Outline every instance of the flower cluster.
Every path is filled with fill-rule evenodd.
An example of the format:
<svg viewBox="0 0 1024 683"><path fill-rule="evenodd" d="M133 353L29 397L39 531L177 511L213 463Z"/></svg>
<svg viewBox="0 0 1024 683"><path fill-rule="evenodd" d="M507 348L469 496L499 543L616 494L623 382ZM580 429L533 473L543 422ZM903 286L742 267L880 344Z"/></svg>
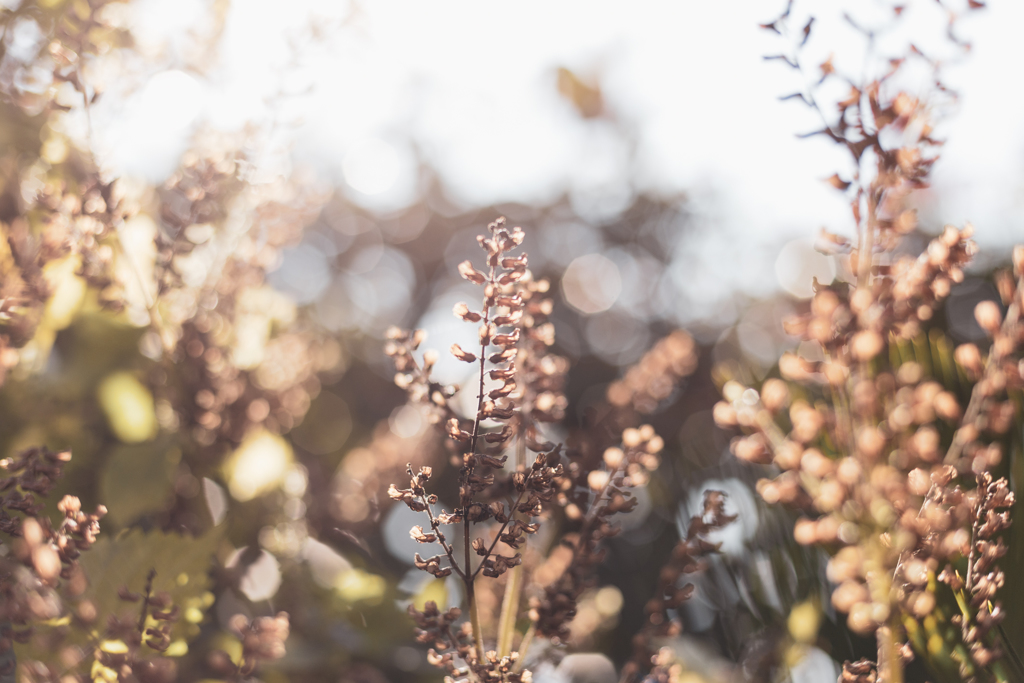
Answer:
<svg viewBox="0 0 1024 683"><path fill-rule="evenodd" d="M607 448L603 456L603 467L592 470L571 490L559 494L559 500L569 518L582 520L581 528L572 544L573 556L558 579L546 586L542 594L530 599L530 618L536 625L536 632L559 643L569 635L569 623L575 615L577 598L588 585L594 568L604 558L600 548L601 541L618 534L618 528L610 518L619 513L628 513L636 507L637 501L629 488L646 484L650 473L659 466L663 441L649 424L637 428L628 428L622 433L620 445ZM571 487L574 480L566 478Z"/></svg>
<svg viewBox="0 0 1024 683"><path fill-rule="evenodd" d="M657 638L680 634L683 625L670 617L670 610L675 610L693 595L695 588L693 583L679 584L684 574L691 574L703 568L705 556L718 550L718 545L705 540L708 534L734 521L736 517L725 513L725 495L719 491L706 491L701 514L693 516L688 524L685 537L680 539L673 549L669 559L659 574L657 591L645 606L646 622L642 630L634 638L634 659L624 672L624 678L629 681L644 667L655 664L646 681L655 681L669 674L668 667L658 664L657 652L652 645Z"/></svg>
<svg viewBox="0 0 1024 683"><path fill-rule="evenodd" d="M948 565L938 577L955 591L965 590L971 606L976 611L971 615L955 615L954 622L960 625L964 642L968 645L972 659L980 667L986 667L1002 655L999 644L989 644L988 633L1001 623L1005 615L995 596L1004 583L1004 573L995 562L1007 553L1008 547L997 537L1010 526L1010 508L1014 503L1014 497L1005 479L994 480L989 472L981 472L978 477L973 514L972 536L966 577L962 578Z"/></svg>
<svg viewBox="0 0 1024 683"><path fill-rule="evenodd" d="M153 591L153 582L157 574L156 569L151 569L141 593L131 591L128 586L122 586L118 592L118 599L124 603L140 603L139 616L123 618L113 614L107 618L103 632L104 638L96 652L91 674L96 678L111 679L134 677L145 683L170 683L178 679L178 671L175 659L166 655L172 643L172 628L180 617L180 610L166 591Z"/></svg>
<svg viewBox="0 0 1024 683"><path fill-rule="evenodd" d="M528 424L527 418L539 422L559 422L564 418L567 401L564 391L569 364L569 360L550 351L554 341L554 325L548 319L553 309L553 302L549 294L550 284L546 279L535 280L529 272L518 284L517 289L524 308L524 314L521 322L522 338L517 359L519 369L521 416L522 428L534 433L527 437L537 441L536 428Z"/></svg>
<svg viewBox="0 0 1024 683"><path fill-rule="evenodd" d="M614 406L622 408L629 406L641 414L651 413L671 395L681 380L695 372L697 361L697 351L695 342L685 331L677 330L662 339L619 379L608 387L607 400Z"/></svg>
<svg viewBox="0 0 1024 683"><path fill-rule="evenodd" d="M250 619L240 614L233 616L230 627L242 641L242 651L240 660L237 666L236 677L240 680L248 679L261 663L281 659L285 654L285 642L288 638L290 627L288 613L281 612L274 616L258 617Z"/></svg>
<svg viewBox="0 0 1024 683"><path fill-rule="evenodd" d="M439 498L424 489L432 474L431 467L408 468L409 489L390 487L388 496L427 516L430 529L414 526L410 537L423 544L439 544L445 553L425 559L416 554L415 566L439 578L455 574L464 584L472 618L466 628L472 644L447 637L448 644L457 650L474 677L484 680L509 680L512 665L511 653L485 650L475 597L478 574L495 579L522 563L520 548L539 526L531 521L555 495L555 482L561 477L560 448L527 439L525 431L516 435L513 419L520 415L523 392L517 363L521 345L528 342L523 335L524 316L529 315L529 338L533 346L534 373L550 377L554 372L542 372L543 357L537 353L536 343L546 341L542 318L551 308L531 299L547 287L538 284L531 287L526 254L511 255L523 242L524 234L520 228L507 229L503 218L488 225L489 234L477 238L486 255L486 272L477 270L469 260L458 265L460 276L484 289L479 312L460 302L453 310L456 317L478 326L479 349L467 350L454 343L450 350L455 359L478 366L476 411L471 420L461 418L449 403L457 389L438 385L429 378L436 356L428 351L419 364L413 355L425 337L419 332L389 331L385 352L396 361L396 383L408 391L412 401L431 405L432 421L442 425L460 459L459 500L453 512L433 512ZM540 452L530 466L520 457L515 471L504 474L506 444L514 438L523 448ZM499 527L491 540L472 538L472 526L493 520ZM443 527L461 524L461 539L448 537ZM440 615L414 612L415 618L427 625ZM450 659L441 658L437 664L457 672ZM463 557L457 557L455 543L461 540ZM495 494L499 491L509 494L506 502ZM510 551L508 555L498 550L499 543ZM558 407L554 401L542 413ZM533 410L540 393L533 393ZM473 568L472 554L480 558ZM546 392L559 386L548 383Z"/></svg>
<svg viewBox="0 0 1024 683"><path fill-rule="evenodd" d="M832 602L855 632L877 637L878 660L846 663L843 681L897 680L913 645L919 654L952 653L964 678L971 678L993 661L991 601L1001 575L991 570L1001 548L990 540L1009 523L996 509L1012 502L989 472L1002 462L1002 441L1016 412L1005 392L1022 384L1018 352L1021 341L1019 291L1001 277L1006 321L997 302L980 302L975 311L976 321L993 339L987 361L973 343L955 349L937 327L935 309L964 278L964 268L976 250L970 224L961 230L948 225L917 256L897 250L903 237L917 229L917 216L905 203L911 192L924 186L940 144L931 137L930 106L891 86L907 60L923 58L917 53L892 61L883 77L854 87L849 97L838 103L839 116L821 132L848 150L856 170L850 182L834 176L831 184L851 197L857 240L824 234L822 247L845 263L848 278L816 284L809 310L787 323L787 331L803 340L799 352L784 354L778 365L779 378L766 379L758 391L730 380L722 386L724 401L715 406L714 416L720 427L740 427L749 434L732 439L732 452L747 462L773 466L782 473L758 482L758 491L768 503L783 503L803 513L793 529L797 542L829 549L828 578L834 585ZM936 575L947 582L964 605L959 621L971 655L935 631L932 615L937 603ZM968 576L978 557L987 556L985 595L968 609L961 597L965 584L953 566L969 557ZM822 81L835 77L831 62L822 65ZM788 13L765 28L783 31ZM817 110L813 89L799 96ZM979 534L990 514L989 537ZM940 64L925 60L938 76ZM786 61L799 69L798 57Z"/></svg>
<svg viewBox="0 0 1024 683"><path fill-rule="evenodd" d="M44 448L34 448L0 462L6 474L0 481L0 532L5 537L0 542L7 550L0 559L0 621L6 624L0 655L7 655L11 640L25 642L32 636L34 626L48 620L60 619L87 588L87 579L78 562L79 556L96 542L100 520L107 510L101 506L92 514L83 512L78 498L67 494L57 505L64 518L56 529L45 512L46 499L71 456L69 452L54 453ZM78 614L82 619L95 614L95 609L85 601L78 603ZM33 670L50 671L42 662L29 662Z"/></svg>
<svg viewBox="0 0 1024 683"><path fill-rule="evenodd" d="M605 446L596 459L579 452L563 453L563 446L547 441L544 424L563 420L567 403L564 390L569 361L551 352L555 330L548 318L553 310L548 281L533 279L525 255L510 255L523 242L523 232L498 219L479 240L486 253L487 270L478 270L469 260L459 265L461 276L484 289L479 311L462 302L454 307L456 317L478 326L479 348L450 347L454 358L477 367L477 412L470 418L462 417L451 401L459 389L440 385L430 377L437 356L428 350L418 359L423 333L390 329L384 351L396 363L396 381L446 434L459 472L459 502L450 512L444 509L438 496L426 491L434 471L431 466L407 467L408 488L390 487L388 497L425 516L427 524L414 526L409 535L423 545L438 544L443 553L414 557L415 566L438 579L456 577L465 587L469 620L462 623L463 610L440 611L432 602L422 611L410 607L420 641L433 644L430 659L454 680L529 681L530 673L522 667L535 636L559 645L567 640L577 604L602 559L601 542L619 532L613 515L630 512L638 504L631 489L645 485L659 465L664 442L650 425L628 426L636 413L625 414L622 407L610 406L615 422L626 422L613 446ZM620 384L631 392L623 406L636 402L638 410L653 410L695 366L695 345L688 335L676 333L662 341ZM564 536L545 560L533 549L528 573L523 564L528 541L546 519L560 510L575 530ZM477 613L482 600L497 605L490 582L485 590L476 585L479 577L500 578L505 588L498 618L483 618ZM696 554L702 533L727 520L711 510L708 514L708 527L695 528L690 549ZM513 648L525 595L530 627ZM484 647L483 625L497 625L496 648ZM491 525L483 534L472 533L473 525ZM515 454L515 468L507 466L510 450ZM448 529L461 524L461 535Z"/></svg>

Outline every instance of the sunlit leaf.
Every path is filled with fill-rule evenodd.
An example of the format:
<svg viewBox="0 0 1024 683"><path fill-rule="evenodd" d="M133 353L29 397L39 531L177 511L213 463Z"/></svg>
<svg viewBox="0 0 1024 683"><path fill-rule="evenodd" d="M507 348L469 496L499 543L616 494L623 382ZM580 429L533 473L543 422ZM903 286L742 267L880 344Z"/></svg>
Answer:
<svg viewBox="0 0 1024 683"><path fill-rule="evenodd" d="M223 527L216 527L198 538L156 531L147 533L137 529L124 532L114 537L102 535L92 549L82 554L81 563L91 582L84 596L95 604L101 620L112 614L122 615L139 612L139 603L123 602L118 595L119 588L124 587L137 593L144 589L150 569L156 569L157 573L153 582L153 591L168 591L175 605L184 611L195 609L204 610L211 604L209 571L212 558L223 534ZM188 619L177 622L172 633L175 639L185 638Z"/></svg>
<svg viewBox="0 0 1024 683"><path fill-rule="evenodd" d="M292 448L282 437L266 431L260 431L252 434L244 440L228 460L225 466L230 492L235 499L241 501L251 500L277 486L283 479L293 458Z"/></svg>
<svg viewBox="0 0 1024 683"><path fill-rule="evenodd" d="M155 436L158 428L152 394L141 382L128 372L120 371L107 376L100 384L97 391L98 398L112 431L124 443L137 443L149 440Z"/></svg>
<svg viewBox="0 0 1024 683"><path fill-rule="evenodd" d="M172 476L180 454L173 446L170 438L162 438L151 442L121 446L115 449L106 462L100 483L102 499L112 503L107 519L121 526L127 525L147 513L157 512L163 509L173 488Z"/></svg>

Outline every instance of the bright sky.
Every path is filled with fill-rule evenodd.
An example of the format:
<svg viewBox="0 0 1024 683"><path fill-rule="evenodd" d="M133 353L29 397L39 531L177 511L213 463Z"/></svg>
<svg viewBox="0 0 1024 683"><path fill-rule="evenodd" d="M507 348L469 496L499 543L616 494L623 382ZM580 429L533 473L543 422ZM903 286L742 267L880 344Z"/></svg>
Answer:
<svg viewBox="0 0 1024 683"><path fill-rule="evenodd" d="M93 116L112 169L158 179L173 167L191 131L202 120L224 129L238 129L248 121L260 122L276 142L291 147L295 163L312 166L325 178L346 184L353 200L383 210L398 208L415 197L414 149L436 167L457 199L468 204L546 200L568 190L575 196L621 197L628 181L667 192L686 190L695 198L704 228L691 247L709 267L693 273L699 287L718 297L734 288L763 295L776 286L774 257L787 240L812 237L820 227L850 232L846 202L821 180L842 167L837 151L822 140L796 140L795 133L814 130L815 120L801 105L776 99L799 88L798 75L761 57L787 48L781 38L756 27L779 12L783 0L675 1L528 0L520 2L381 0L356 4L333 0L233 1L217 60L193 63L188 35L209 25L207 0L140 0L133 20L145 48L165 66L123 104L113 98ZM960 29L976 46L966 63L948 74L963 95L962 105L942 130L950 141L935 174L939 222L974 221L981 246L1005 245L1024 236L1024 127L1021 123L1024 96L1009 66L1024 64L1024 44L1015 33L1024 23L1024 2L991 0L989 9L969 15ZM555 72L559 65L598 79L620 128L605 121L583 122L555 90ZM857 44L839 26L832 1L804 0L820 19L808 48L814 65L834 50L841 56L858 55ZM926 45L943 30L923 12L908 23L915 40ZM845 3L860 12L882 6L869 0ZM633 132L635 152L620 131Z"/></svg>

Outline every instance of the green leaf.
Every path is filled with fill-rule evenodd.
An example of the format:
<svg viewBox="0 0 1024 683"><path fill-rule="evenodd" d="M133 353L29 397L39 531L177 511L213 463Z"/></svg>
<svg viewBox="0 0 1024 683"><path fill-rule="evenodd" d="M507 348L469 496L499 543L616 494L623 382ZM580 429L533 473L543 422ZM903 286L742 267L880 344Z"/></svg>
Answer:
<svg viewBox="0 0 1024 683"><path fill-rule="evenodd" d="M156 575L153 582L153 592L167 591L182 614L172 633L172 640L187 639L190 630L197 630L187 617L197 610L205 610L211 603L209 570L212 557L223 535L223 527L216 527L198 538L156 531L147 533L137 529L125 531L115 537L101 538L89 551L82 554L81 564L91 582L84 596L96 605L99 618L98 624L102 625L109 614L126 615L139 614L140 604L123 601L118 596L119 588L126 587L133 592L140 593L144 590L150 569L156 569Z"/></svg>
<svg viewBox="0 0 1024 683"><path fill-rule="evenodd" d="M81 598L92 602L98 612L92 631L75 628L66 631L65 644L95 647L105 640L103 630L111 614L131 622L138 621L142 601L130 602L119 599L118 590L123 586L135 593L143 593L151 568L157 571L152 588L154 592L167 591L180 611L179 620L173 625L171 653L184 654L187 650L187 641L200 634L198 623L213 602L209 574L211 559L224 534L224 527L216 527L198 538L156 531L147 533L137 529L127 530L115 536L101 536L91 549L82 553L80 563L89 580L89 586ZM40 660L49 662L53 657L45 641L34 639L25 645L15 644L18 661ZM50 624L55 628L67 629L59 624ZM87 658L81 666L88 666L91 660ZM107 641L116 647L117 641Z"/></svg>
<svg viewBox="0 0 1024 683"><path fill-rule="evenodd" d="M148 513L158 512L165 508L173 487L173 472L181 454L173 445L173 437L165 436L154 441L141 444L123 445L116 447L105 464L100 484L101 500L113 502L107 520L118 527L126 526Z"/></svg>

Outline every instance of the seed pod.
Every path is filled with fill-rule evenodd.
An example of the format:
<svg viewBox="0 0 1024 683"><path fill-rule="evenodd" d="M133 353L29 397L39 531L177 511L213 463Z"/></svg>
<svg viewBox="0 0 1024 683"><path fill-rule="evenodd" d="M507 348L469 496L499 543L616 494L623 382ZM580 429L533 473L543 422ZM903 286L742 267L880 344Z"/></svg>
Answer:
<svg viewBox="0 0 1024 683"><path fill-rule="evenodd" d="M450 347L450 351L456 359L464 362L471 363L477 360L475 354L463 350L459 344L455 343Z"/></svg>
<svg viewBox="0 0 1024 683"><path fill-rule="evenodd" d="M459 274L465 279L475 284L483 284L487 278L485 274L475 269L470 261L467 260L459 264L458 269Z"/></svg>
<svg viewBox="0 0 1024 683"><path fill-rule="evenodd" d="M467 304L463 302L458 302L453 308L453 312L456 317L468 322L478 322L483 318L480 314L470 310Z"/></svg>

